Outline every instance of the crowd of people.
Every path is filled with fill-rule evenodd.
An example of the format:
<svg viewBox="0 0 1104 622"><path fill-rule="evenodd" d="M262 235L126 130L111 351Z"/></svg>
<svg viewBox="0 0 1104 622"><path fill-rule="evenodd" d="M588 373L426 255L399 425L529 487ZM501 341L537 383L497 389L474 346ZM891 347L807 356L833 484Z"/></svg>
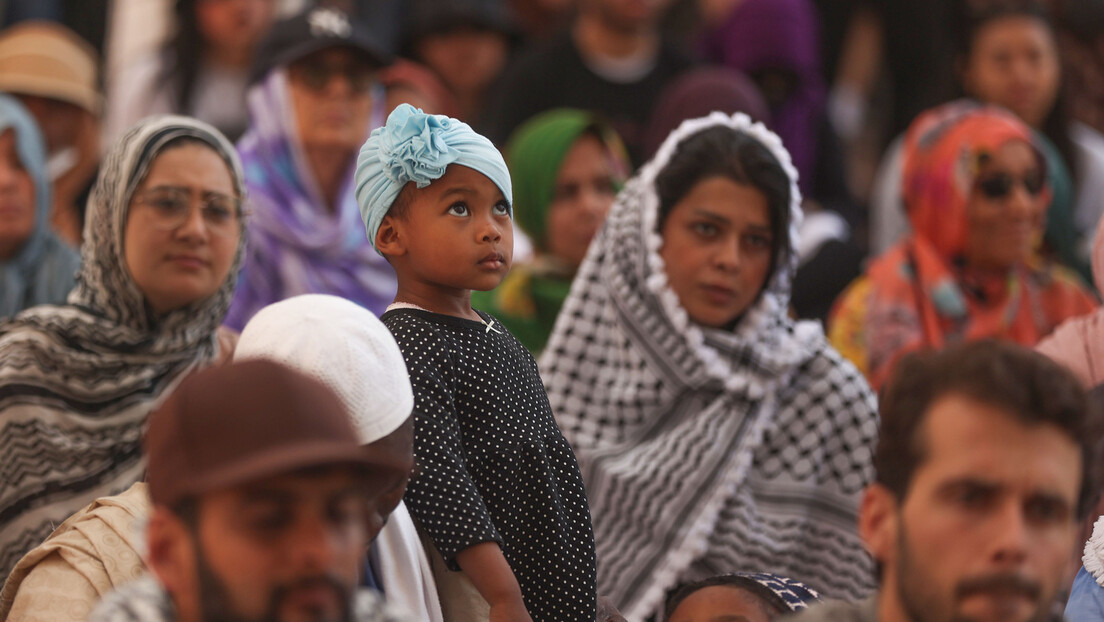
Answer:
<svg viewBox="0 0 1104 622"><path fill-rule="evenodd" d="M0 621L694 622L773 619L914 622L1104 619L1104 309L1104 100L1093 77L1104 72L1104 0L972 0L653 0L162 0L163 38L119 58L135 39L133 1L0 3L0 556ZM929 42L922 53L898 41L904 19Z"/></svg>

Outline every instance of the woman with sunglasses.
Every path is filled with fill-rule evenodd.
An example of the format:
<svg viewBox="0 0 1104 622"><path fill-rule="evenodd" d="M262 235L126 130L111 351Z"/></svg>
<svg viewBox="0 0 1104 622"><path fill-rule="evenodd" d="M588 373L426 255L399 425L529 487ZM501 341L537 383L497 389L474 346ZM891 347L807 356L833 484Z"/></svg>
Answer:
<svg viewBox="0 0 1104 622"><path fill-rule="evenodd" d="M241 261L245 225L240 201L244 190L240 162L231 144L212 126L184 117L151 116L126 132L107 154L89 199L80 273L66 305L33 307L0 324L0 454L3 458L3 484L0 488L0 576L6 576L21 556L40 542L69 515L99 497L120 493L142 477L140 442L147 414L191 371L229 357L236 339L219 328L229 306Z"/></svg>
<svg viewBox="0 0 1104 622"><path fill-rule="evenodd" d="M316 293L338 295L380 314L393 299L396 289L394 271L368 242L354 196L353 177L357 154L373 126L382 125L386 99L376 80L377 70L391 61L364 25L333 8L317 8L276 23L261 47L248 100L252 124L238 146L245 169L250 208L256 225L251 228L242 276L226 323L239 331L254 314L268 304L299 294Z"/></svg>
<svg viewBox="0 0 1104 622"><path fill-rule="evenodd" d="M850 285L837 302L828 324L831 343L865 373L874 388L879 388L902 353L926 347L939 348L946 343L994 337L1008 339L1031 347L1063 321L1096 308L1096 300L1072 271L1043 259L1035 252L1045 225L1045 213L1051 198L1044 160L1029 128L1008 111L962 99L927 111L910 126L905 139L902 195L913 232L871 262L865 274Z"/></svg>

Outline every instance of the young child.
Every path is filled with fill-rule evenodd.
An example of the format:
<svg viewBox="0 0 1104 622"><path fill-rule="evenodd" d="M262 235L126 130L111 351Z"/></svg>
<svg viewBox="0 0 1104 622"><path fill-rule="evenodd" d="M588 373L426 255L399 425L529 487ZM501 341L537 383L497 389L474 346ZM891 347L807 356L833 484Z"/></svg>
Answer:
<svg viewBox="0 0 1104 622"><path fill-rule="evenodd" d="M370 240L396 271L399 286L395 302L382 317L403 351L415 394L415 471L404 500L450 571L461 570L489 606L476 613L460 611L464 619L552 622L594 622L596 610L595 552L589 510L576 458L555 422L534 360L520 342L492 317L471 308L471 290L491 290L507 275L512 255L511 188L509 172L497 148L465 124L441 115L428 115L404 103L391 113L385 126L374 130L359 154L356 173L356 194ZM455 619L449 612L451 597L441 598L446 618Z"/></svg>

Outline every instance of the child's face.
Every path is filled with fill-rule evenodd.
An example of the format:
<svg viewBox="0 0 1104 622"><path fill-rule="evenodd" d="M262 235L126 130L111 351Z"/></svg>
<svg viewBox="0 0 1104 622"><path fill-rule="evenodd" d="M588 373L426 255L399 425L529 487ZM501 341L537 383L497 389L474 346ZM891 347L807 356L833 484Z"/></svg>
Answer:
<svg viewBox="0 0 1104 622"><path fill-rule="evenodd" d="M509 271L513 251L512 222L508 204L502 192L488 177L468 167L455 164L448 166L445 174L425 188L414 190L415 194L403 217L395 225L405 229L406 262L409 274L429 286L450 290L458 289L487 291L496 287Z"/></svg>

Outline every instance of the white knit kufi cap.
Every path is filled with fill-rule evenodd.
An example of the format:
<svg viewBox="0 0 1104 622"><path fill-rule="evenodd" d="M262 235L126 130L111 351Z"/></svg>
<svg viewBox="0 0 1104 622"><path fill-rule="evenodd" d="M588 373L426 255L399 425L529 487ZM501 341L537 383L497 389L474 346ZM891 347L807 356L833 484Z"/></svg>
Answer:
<svg viewBox="0 0 1104 622"><path fill-rule="evenodd" d="M368 444L390 434L411 416L414 403L408 372L401 353L389 329L369 311L348 300L328 295L311 294L293 297L267 306L255 315L244 328L234 354L234 360L258 358L271 359L318 379L336 392L348 409L363 444Z"/></svg>

